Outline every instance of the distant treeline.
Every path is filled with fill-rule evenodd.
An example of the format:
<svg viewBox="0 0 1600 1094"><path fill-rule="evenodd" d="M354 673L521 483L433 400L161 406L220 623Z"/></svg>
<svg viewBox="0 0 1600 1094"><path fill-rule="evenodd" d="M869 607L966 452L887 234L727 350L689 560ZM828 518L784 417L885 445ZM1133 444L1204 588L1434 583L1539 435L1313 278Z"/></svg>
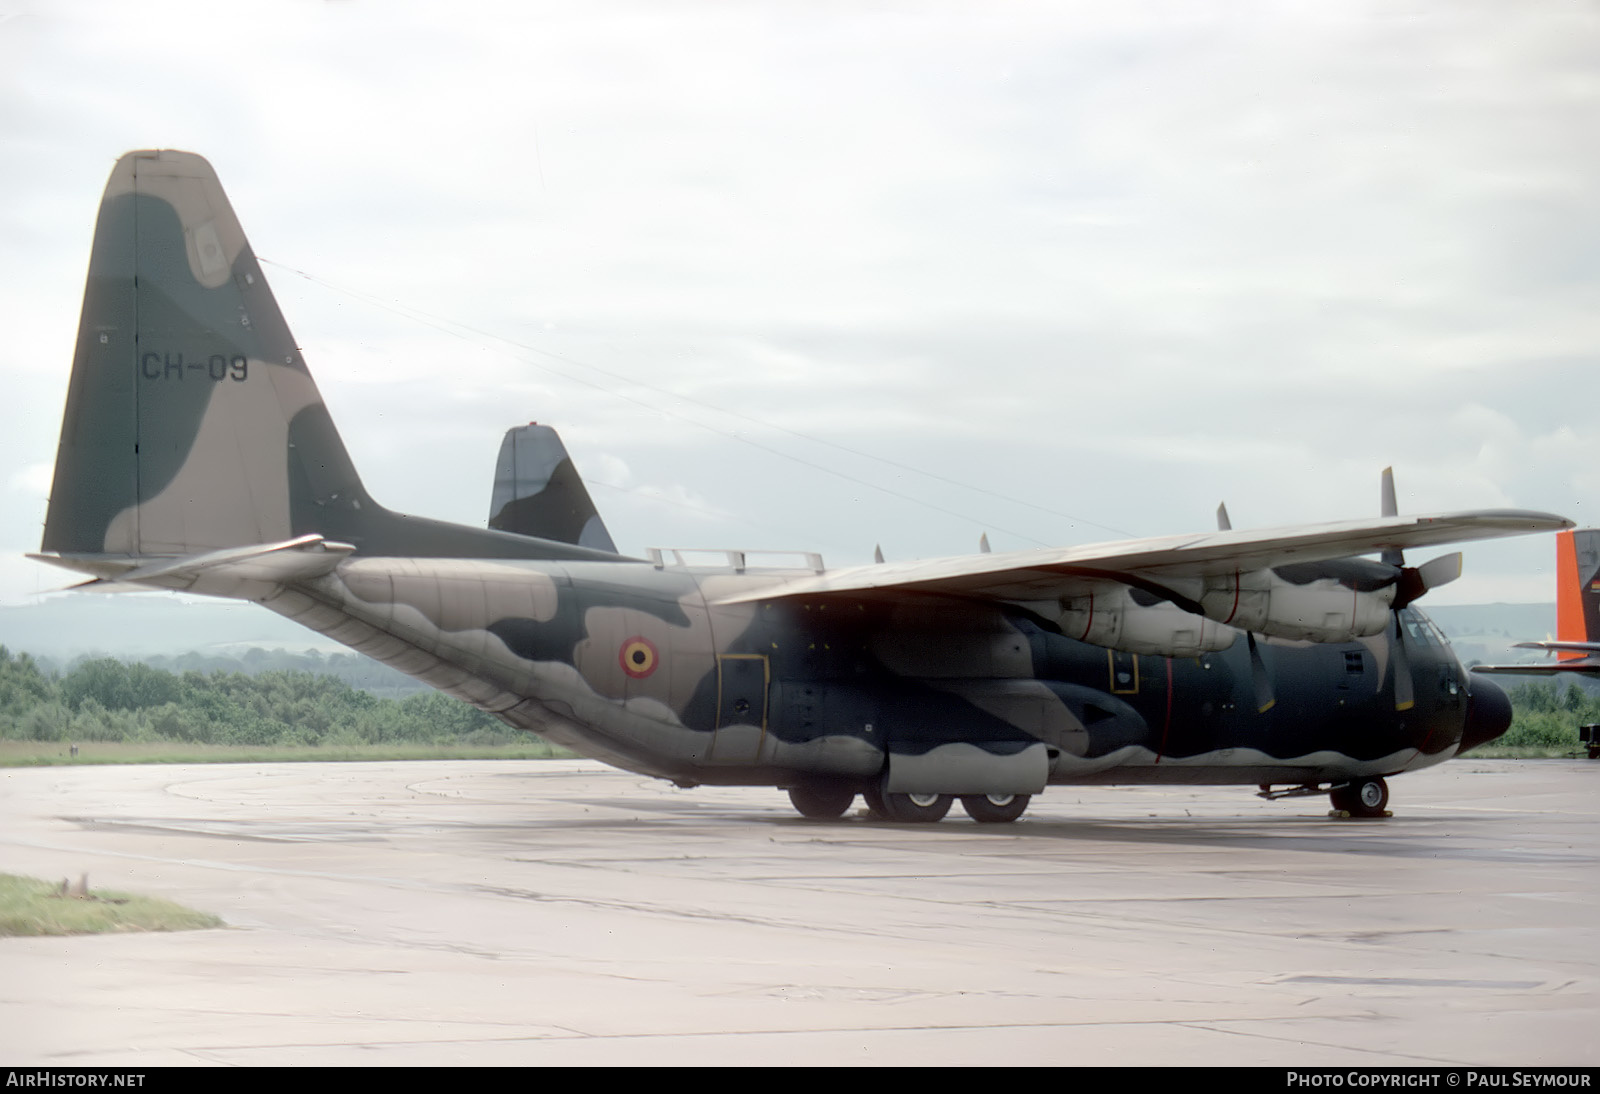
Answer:
<svg viewBox="0 0 1600 1094"><path fill-rule="evenodd" d="M1577 730L1580 725L1600 723L1600 697L1587 690L1578 679L1567 680L1539 679L1507 686L1506 690L1512 702L1514 717L1511 729L1493 744L1499 747L1538 749L1579 749Z"/></svg>
<svg viewBox="0 0 1600 1094"><path fill-rule="evenodd" d="M264 669L252 675L241 671L168 671L149 664L105 658L79 661L63 674L45 669L26 653L14 654L0 645L0 739L55 741L173 741L252 746L304 746L397 743L493 745L530 742L535 738L447 695L428 689L400 700L381 697L328 674L286 669Z"/></svg>

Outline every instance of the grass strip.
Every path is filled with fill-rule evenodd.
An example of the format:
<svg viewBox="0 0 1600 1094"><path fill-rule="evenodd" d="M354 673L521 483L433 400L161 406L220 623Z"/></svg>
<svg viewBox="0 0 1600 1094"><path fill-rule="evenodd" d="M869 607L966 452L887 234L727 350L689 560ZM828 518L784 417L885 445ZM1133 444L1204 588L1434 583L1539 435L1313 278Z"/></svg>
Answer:
<svg viewBox="0 0 1600 1094"><path fill-rule="evenodd" d="M62 935L146 931L176 931L223 927L220 918L159 899L111 891L99 892L36 879L0 874L0 937Z"/></svg>

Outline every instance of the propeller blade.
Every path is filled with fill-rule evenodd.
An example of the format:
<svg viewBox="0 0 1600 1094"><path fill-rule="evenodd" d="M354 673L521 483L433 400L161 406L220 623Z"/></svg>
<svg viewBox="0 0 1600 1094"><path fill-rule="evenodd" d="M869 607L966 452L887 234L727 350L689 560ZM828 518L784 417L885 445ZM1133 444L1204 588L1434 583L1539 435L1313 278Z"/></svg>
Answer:
<svg viewBox="0 0 1600 1094"><path fill-rule="evenodd" d="M1462 552L1455 552L1432 559L1416 569L1425 591L1442 586L1456 579L1462 574Z"/></svg>
<svg viewBox="0 0 1600 1094"><path fill-rule="evenodd" d="M1250 657L1253 684L1258 713L1263 713L1276 704L1270 676L1262 658L1255 635L1247 631L1247 641Z"/></svg>
<svg viewBox="0 0 1600 1094"><path fill-rule="evenodd" d="M1381 475L1380 500L1381 516L1386 517L1398 516L1398 507L1392 465L1384 469ZM1381 558L1383 562L1396 566L1404 566L1403 550L1397 549L1388 549L1382 552Z"/></svg>
<svg viewBox="0 0 1600 1094"><path fill-rule="evenodd" d="M1415 702L1414 687L1409 665L1403 624L1398 613L1394 613L1395 629L1390 651L1390 670L1394 680L1395 708L1398 712L1411 709Z"/></svg>

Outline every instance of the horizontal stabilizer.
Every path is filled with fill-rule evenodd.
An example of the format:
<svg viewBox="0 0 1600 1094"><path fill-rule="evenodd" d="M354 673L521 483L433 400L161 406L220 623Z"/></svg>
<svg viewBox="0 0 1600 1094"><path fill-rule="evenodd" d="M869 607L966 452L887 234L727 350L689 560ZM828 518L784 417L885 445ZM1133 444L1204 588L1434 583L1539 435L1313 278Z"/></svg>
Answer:
<svg viewBox="0 0 1600 1094"><path fill-rule="evenodd" d="M333 570L339 561L354 551L354 546L325 540L322 536L311 534L272 544L248 545L175 558L143 560L122 556L98 555L28 555L32 559L96 575L95 579L72 588L108 590L135 588L191 589L203 593L217 591L225 584L231 591L217 595L238 595L237 589L243 582L274 586L313 579Z"/></svg>
<svg viewBox="0 0 1600 1094"><path fill-rule="evenodd" d="M48 593L85 591L103 595L131 593L148 593L152 590L146 585L129 583L107 578L92 578L87 580L47 590Z"/></svg>

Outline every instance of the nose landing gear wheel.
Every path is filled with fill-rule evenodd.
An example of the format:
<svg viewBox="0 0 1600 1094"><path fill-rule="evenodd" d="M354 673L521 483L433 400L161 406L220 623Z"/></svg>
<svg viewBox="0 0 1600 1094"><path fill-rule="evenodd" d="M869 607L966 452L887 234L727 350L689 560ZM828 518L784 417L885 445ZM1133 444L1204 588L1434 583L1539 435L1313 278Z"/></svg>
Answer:
<svg viewBox="0 0 1600 1094"><path fill-rule="evenodd" d="M840 818L849 809L855 798L855 790L825 783L792 787L788 791L792 805L804 818L816 820L828 820Z"/></svg>
<svg viewBox="0 0 1600 1094"><path fill-rule="evenodd" d="M1015 820L1023 814L1031 800L1031 795L972 795L960 797L962 807L969 817L980 823L1007 823Z"/></svg>
<svg viewBox="0 0 1600 1094"><path fill-rule="evenodd" d="M1383 817L1387 815L1388 790L1385 780L1380 777L1365 777L1355 779L1348 783L1330 790L1330 800L1333 808L1347 813L1353 817Z"/></svg>

